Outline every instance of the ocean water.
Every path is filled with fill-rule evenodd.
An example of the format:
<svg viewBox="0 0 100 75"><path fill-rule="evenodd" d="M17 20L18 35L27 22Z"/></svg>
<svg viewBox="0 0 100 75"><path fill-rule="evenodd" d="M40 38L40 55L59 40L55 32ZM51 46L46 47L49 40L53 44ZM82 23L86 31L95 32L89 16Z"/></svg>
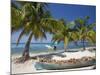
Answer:
<svg viewBox="0 0 100 75"><path fill-rule="evenodd" d="M29 49L31 53L39 53L44 52L53 51L55 50L50 50L45 46L48 45L49 45L53 47L54 45L51 44L53 43L31 43L30 45L30 49ZM25 45L25 43L19 43L18 47L16 44L17 43L11 43L11 54L19 54L23 52ZM77 46L75 43L71 42L72 43L69 43L67 47L69 49L67 50L73 49L82 48L82 43L80 42L77 43ZM63 45L64 47L63 43L58 43L60 44L56 44L57 49L56 50L56 51L63 50L64 49ZM86 42L85 44L86 48L88 45L88 47L93 46L94 46L94 45Z"/></svg>

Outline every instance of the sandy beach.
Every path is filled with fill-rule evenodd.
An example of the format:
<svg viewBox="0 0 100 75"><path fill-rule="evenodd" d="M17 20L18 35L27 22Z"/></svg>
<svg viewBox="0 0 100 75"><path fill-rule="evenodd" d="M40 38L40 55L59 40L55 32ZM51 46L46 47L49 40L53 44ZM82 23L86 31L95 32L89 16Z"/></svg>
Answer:
<svg viewBox="0 0 100 75"><path fill-rule="evenodd" d="M15 63L15 58L17 58L21 56L19 55L12 55L11 60L12 58L11 68L12 70L12 74L27 73L32 73L41 72L45 72L56 71L54 70L36 70L35 66L35 62L38 60L35 60L31 59L27 61L24 63ZM60 60L64 60L74 58L81 58L85 56L88 56L95 57L95 52L90 52L92 51L85 50L85 51L71 52L65 52L61 54L66 55L66 57L62 57L54 55L53 55L52 59ZM88 66L90 67L85 67L73 69L65 69L65 71L76 70L82 70L87 69L91 69L95 66ZM41 55L42 54L43 55L47 54L46 53L42 53L40 54L36 54L37 55L31 54L31 56ZM89 49L91 48L86 48ZM55 70L58 71L60 70Z"/></svg>

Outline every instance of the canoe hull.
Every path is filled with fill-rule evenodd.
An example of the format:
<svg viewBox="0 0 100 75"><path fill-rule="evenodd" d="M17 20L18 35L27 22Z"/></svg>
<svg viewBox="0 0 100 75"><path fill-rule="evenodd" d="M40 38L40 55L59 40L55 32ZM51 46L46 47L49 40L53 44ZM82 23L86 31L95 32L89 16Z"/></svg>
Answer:
<svg viewBox="0 0 100 75"><path fill-rule="evenodd" d="M63 65L59 64L54 64L41 62L36 62L35 66L37 70L38 69L42 69L53 70L66 69L70 69L77 68L86 67L90 66L95 65L95 61L86 61L88 62L83 62L75 64L61 64Z"/></svg>

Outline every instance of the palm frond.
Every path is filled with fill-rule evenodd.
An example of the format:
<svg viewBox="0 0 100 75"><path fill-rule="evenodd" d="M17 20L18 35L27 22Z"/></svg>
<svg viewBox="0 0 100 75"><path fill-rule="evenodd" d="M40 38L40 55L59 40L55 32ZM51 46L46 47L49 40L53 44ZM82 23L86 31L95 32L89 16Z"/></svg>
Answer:
<svg viewBox="0 0 100 75"><path fill-rule="evenodd" d="M17 45L18 45L20 40L24 34L25 33L25 29L23 29L19 36L17 41Z"/></svg>

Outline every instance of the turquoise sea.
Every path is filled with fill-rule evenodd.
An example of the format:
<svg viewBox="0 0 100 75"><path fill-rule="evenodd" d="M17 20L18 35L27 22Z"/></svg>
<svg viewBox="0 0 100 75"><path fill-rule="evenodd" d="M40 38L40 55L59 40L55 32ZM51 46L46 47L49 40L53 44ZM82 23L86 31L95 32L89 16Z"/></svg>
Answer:
<svg viewBox="0 0 100 75"><path fill-rule="evenodd" d="M30 52L35 53L47 52L51 50L47 50L49 49L44 45L49 45L53 47L54 45L51 44L53 43L31 43L30 46ZM24 49L25 43L19 43L18 47L16 44L17 43L11 43L11 54L18 54L22 53ZM72 42L68 44L67 48L70 50L71 49L76 49L74 48L78 49L76 48L82 48L82 42L78 42L77 45L74 43ZM60 44L56 44L57 50L56 51L64 49L63 44L64 43L58 43ZM94 46L96 46L87 42L85 42L85 46L87 47ZM51 51L53 51L52 49Z"/></svg>

